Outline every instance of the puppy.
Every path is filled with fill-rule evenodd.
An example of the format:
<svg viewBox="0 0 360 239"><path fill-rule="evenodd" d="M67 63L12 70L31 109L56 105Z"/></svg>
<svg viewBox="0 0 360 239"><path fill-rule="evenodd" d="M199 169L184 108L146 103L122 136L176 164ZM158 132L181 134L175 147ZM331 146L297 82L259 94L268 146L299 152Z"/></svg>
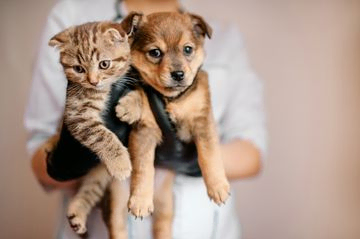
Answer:
<svg viewBox="0 0 360 239"><path fill-rule="evenodd" d="M229 196L229 184L226 177L220 152L219 141L211 108L208 76L201 68L204 58L204 43L205 37L211 37L213 31L201 16L185 13L156 13L141 17L139 21L131 48L132 65L140 75L143 84L148 85L162 95L168 115L176 128L178 138L185 142L195 142L198 153L198 161L207 189L208 196L217 204L224 203ZM172 210L172 186L173 174L168 174L164 184L160 187L161 193L155 193L160 196L154 198L154 156L156 147L162 142L162 133L151 110L147 97L143 89L139 88L120 99L116 109L117 116L123 121L130 122L133 126L129 141L129 150L132 160L133 171L131 176L130 195L128 206L130 212L137 217L144 217L154 212L154 228L155 238L171 238Z"/></svg>

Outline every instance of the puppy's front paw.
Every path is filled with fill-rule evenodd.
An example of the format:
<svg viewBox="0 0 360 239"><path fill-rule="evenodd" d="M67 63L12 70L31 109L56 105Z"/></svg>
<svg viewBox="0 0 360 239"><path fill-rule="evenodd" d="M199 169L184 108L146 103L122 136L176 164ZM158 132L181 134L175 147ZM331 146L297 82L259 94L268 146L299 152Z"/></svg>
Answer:
<svg viewBox="0 0 360 239"><path fill-rule="evenodd" d="M219 205L224 204L230 195L230 186L227 180L226 179L224 180L214 181L214 183L210 183L207 187L208 195L215 203Z"/></svg>
<svg viewBox="0 0 360 239"><path fill-rule="evenodd" d="M116 113L116 116L122 121L132 124L140 119L141 115L141 109L139 101L137 98L137 94L136 96L133 92L130 92L130 93L119 100L118 104L115 109Z"/></svg>
<svg viewBox="0 0 360 239"><path fill-rule="evenodd" d="M127 178L131 175L132 168L130 158L128 153L126 152L119 158L108 160L105 163L107 169L110 175L121 181L126 179Z"/></svg>
<svg viewBox="0 0 360 239"><path fill-rule="evenodd" d="M128 206L129 212L137 218L138 217L142 218L147 216L153 213L154 208L153 199L153 195L149 194L150 195L132 195L129 200L128 202Z"/></svg>

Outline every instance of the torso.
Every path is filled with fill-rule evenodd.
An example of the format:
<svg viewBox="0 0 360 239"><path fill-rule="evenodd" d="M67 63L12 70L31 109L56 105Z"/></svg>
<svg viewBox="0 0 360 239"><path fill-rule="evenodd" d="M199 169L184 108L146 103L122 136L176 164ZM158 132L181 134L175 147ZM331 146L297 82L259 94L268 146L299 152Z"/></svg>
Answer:
<svg viewBox="0 0 360 239"><path fill-rule="evenodd" d="M176 127L178 137L182 140L186 142L192 141L193 137L191 130L193 123L209 111L210 109L209 87L207 78L207 74L203 71L199 71L197 75L193 86L178 99L171 101L166 104L166 109L169 114L170 118L174 123Z"/></svg>

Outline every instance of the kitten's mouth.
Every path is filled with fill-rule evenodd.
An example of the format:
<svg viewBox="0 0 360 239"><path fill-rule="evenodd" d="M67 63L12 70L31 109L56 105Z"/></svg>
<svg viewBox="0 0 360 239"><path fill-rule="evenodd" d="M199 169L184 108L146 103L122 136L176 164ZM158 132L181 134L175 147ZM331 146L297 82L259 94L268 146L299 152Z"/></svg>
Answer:
<svg viewBox="0 0 360 239"><path fill-rule="evenodd" d="M89 88L97 90L101 90L101 89L105 88L106 84L101 82L99 82L99 83L95 85L90 83L89 84Z"/></svg>
<svg viewBox="0 0 360 239"><path fill-rule="evenodd" d="M95 88L97 89L101 89L105 88L105 84L98 84L98 86L97 84Z"/></svg>

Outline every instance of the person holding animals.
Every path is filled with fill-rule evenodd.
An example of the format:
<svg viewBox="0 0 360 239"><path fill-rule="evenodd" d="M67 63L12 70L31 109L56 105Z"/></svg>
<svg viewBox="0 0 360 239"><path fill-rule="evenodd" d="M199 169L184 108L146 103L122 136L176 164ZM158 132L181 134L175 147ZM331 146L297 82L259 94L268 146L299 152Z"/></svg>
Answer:
<svg viewBox="0 0 360 239"><path fill-rule="evenodd" d="M233 29L214 24L214 37L204 46L207 53L203 68L208 72L210 89L214 118L217 125L221 144L219 151L222 156L226 176L231 180L255 175L259 171L261 163L261 156L265 149L265 143L264 118L262 110L261 91L261 84L249 68L239 34ZM27 128L30 132L29 151L34 154L32 160L34 172L42 185L55 188L68 188L77 183L76 180L63 183L57 182L47 175L45 162L46 154L46 140L56 132L56 127L61 119L64 106L64 94L66 87L66 81L58 61L57 53L48 48L42 47L34 74L34 81L30 101L25 120ZM218 208L208 200L205 186L201 178L191 177L185 175L177 174L174 179L173 188L174 198L173 238L239 238L240 234L237 217L234 211L234 197L230 197L225 206ZM71 15L79 18L68 17L70 6L73 10L82 9L84 2L61 1L53 10L49 17L48 24L44 36L44 41L61 31L70 26L96 20L111 20L111 11L114 1L107 0L100 4L104 11L99 11L99 6L96 1L86 1L88 13ZM180 8L178 1L150 1L142 6L143 1L129 0L116 5L117 9L139 10L146 14L153 11L176 11ZM151 234L139 229L150 221L141 222L130 219L128 224L129 238L150 238ZM104 237L103 225L96 223L98 215L95 211L90 217L88 229L90 238ZM158 46L159 49L147 49L150 55L148 61L157 61L159 56L156 50L160 50L160 54L166 54L166 50ZM75 235L65 227L62 231L62 238L71 238ZM186 78L175 73L172 79L179 79L177 87L183 87L180 78ZM43 102L43 98L48 99L44 105L44 109L39 110L35 105ZM161 89L158 85L157 91L165 93L171 88ZM144 75L145 68L136 67L140 74ZM186 52L190 52L194 46L187 46ZM50 75L42 74L50 70L54 71ZM53 78L60 78L58 82ZM96 11L96 15L91 14Z"/></svg>

